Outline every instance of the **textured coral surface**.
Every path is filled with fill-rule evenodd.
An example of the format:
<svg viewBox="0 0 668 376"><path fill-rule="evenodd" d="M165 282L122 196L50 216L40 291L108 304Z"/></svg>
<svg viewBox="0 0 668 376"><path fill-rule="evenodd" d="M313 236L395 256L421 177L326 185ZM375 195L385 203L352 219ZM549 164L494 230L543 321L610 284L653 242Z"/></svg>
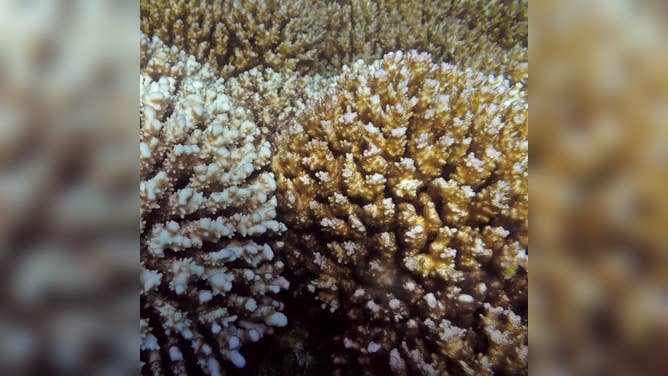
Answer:
<svg viewBox="0 0 668 376"><path fill-rule="evenodd" d="M201 369L210 374L221 373L217 353L238 367L245 366L245 358L237 351L242 343L258 340L273 327L286 326L287 318L280 311L283 305L272 296L290 285L280 274L284 264L276 259L269 243L271 236L285 230L285 226L276 220L275 182L273 174L265 169L270 157L270 149L251 113L238 98L228 95L232 90L192 58L166 47L157 39L150 41L143 39L140 112L141 212L141 310L142 360L151 373L159 373L166 361L175 374L186 372L186 359L193 356Z"/></svg>
<svg viewBox="0 0 668 376"><path fill-rule="evenodd" d="M142 184L142 357L144 373L199 371L207 373L278 374L299 370L299 374L526 374L528 369L527 325L528 222L527 3L520 1L163 1L142 1L142 121L141 138ZM285 324L290 328L260 342L258 338Z"/></svg>
<svg viewBox="0 0 668 376"><path fill-rule="evenodd" d="M341 310L351 324L342 335L343 346L363 364L371 358L384 356L395 373L406 373L408 368L431 374L451 370L479 373L502 371L517 373L527 366L526 330L528 179L527 105L519 86L511 87L507 81L444 64L434 64L428 53L391 53L369 66L361 62L344 71L336 85L319 102L304 113L278 138L273 168L277 173L281 217L289 227L286 259L291 270L303 270L307 288L330 311ZM334 361L347 362L344 355Z"/></svg>
<svg viewBox="0 0 668 376"><path fill-rule="evenodd" d="M342 66L363 58L369 62L380 58L388 51L415 49L430 52L440 61L446 61L490 73L502 73L517 81L528 82L527 27L527 1L493 0L444 1L440 0L367 0L357 1L297 0L285 1L246 0L242 1L220 0L201 1L179 0L142 0L141 5L141 28L144 33L157 36L168 44L177 46L196 56L200 62L207 62L224 77L233 76L254 67L269 67L280 70L290 69L305 73L338 74Z"/></svg>

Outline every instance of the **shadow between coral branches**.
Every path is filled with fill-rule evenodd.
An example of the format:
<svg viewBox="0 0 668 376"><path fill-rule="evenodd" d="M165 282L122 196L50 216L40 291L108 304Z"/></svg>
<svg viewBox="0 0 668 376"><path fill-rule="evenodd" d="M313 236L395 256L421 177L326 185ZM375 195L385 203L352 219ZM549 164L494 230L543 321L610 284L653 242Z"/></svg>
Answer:
<svg viewBox="0 0 668 376"><path fill-rule="evenodd" d="M232 370L228 375L241 376L272 376L287 375L296 376L327 375L336 374L335 370L342 367L332 364L332 354L340 353L341 349L335 338L343 333L345 326L345 319L340 312L332 313L321 308L317 302L311 297L294 297L290 292L283 292L279 300L285 303L284 312L289 320L288 327L277 329L273 335L267 336L258 342L245 345L242 351L247 360L245 368ZM362 374L362 370L352 369L350 365L339 371L342 375L353 374ZM382 373L371 372L375 374L383 374L381 370L377 370Z"/></svg>

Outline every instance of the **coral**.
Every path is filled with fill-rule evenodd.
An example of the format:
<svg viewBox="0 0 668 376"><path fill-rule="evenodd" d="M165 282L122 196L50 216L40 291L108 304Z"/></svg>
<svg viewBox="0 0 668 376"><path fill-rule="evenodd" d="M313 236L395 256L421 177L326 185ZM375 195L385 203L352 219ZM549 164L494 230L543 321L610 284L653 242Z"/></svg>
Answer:
<svg viewBox="0 0 668 376"><path fill-rule="evenodd" d="M293 69L306 66L317 58L327 32L334 29L333 22L343 16L338 14L341 7L337 4L319 0L313 1L266 1L262 0L242 1L217 0L204 2L180 0L141 1L142 32L157 36L167 43L177 46L196 56L199 61L207 62L224 77L234 76L253 67L281 69Z"/></svg>
<svg viewBox="0 0 668 376"><path fill-rule="evenodd" d="M382 371L404 374L527 372L527 321L528 185L527 98L528 74L526 1L324 1L178 1L148 0L141 4L142 54L142 303L143 362L155 373L165 364L180 372L186 368L182 359L196 359L205 373L217 370L214 349L238 366L244 361L238 346L256 337L247 333L249 320L267 333L283 307L271 295L291 281L291 303L316 300L338 324L323 334L336 339L331 360L339 372ZM268 269L264 275L278 290L246 288L240 280L242 265ZM261 308L244 312L242 299L253 299ZM295 355L304 353L304 343L285 342ZM194 327L195 337L184 339L183 325ZM255 370L272 367L249 357ZM312 324L310 304L300 318ZM214 309L221 324L211 333ZM192 348L187 355L182 348L186 341ZM199 304L203 290L208 302ZM235 323L225 319L240 316Z"/></svg>
<svg viewBox="0 0 668 376"><path fill-rule="evenodd" d="M290 284L281 275L283 263L274 259L275 237L286 229L276 218L275 178L267 168L271 157L271 148L265 132L256 124L253 112L245 106L245 98L238 95L238 82L221 80L208 65L201 65L182 51L166 47L157 37L151 40L142 35L140 98L141 296L141 353L143 372L157 374L163 373L162 367L169 366L175 375L197 367L209 374L220 374L223 359L238 367L245 366L245 359L239 350L244 343L257 341L276 327L286 326L287 318L281 311L284 305L275 299L275 295Z"/></svg>
<svg viewBox="0 0 668 376"><path fill-rule="evenodd" d="M484 1L461 1L445 3L440 1L365 0L347 2L350 22L350 45L344 45L339 49L349 51L342 63L350 64L359 59L371 62L382 57L384 53L391 51L415 49L431 53L435 60L454 64L494 74L503 74L517 82L528 83L528 57L526 45L527 28L526 1L507 1L497 4ZM524 36L524 44L520 38L514 39L515 36Z"/></svg>
<svg viewBox="0 0 668 376"><path fill-rule="evenodd" d="M449 372L483 374L496 372L527 373L527 326L526 305L528 260L528 128L526 94L520 84L513 86L505 79L446 64L435 64L429 54L398 51L368 65L362 61L344 69L338 80L278 135L271 169L276 173L279 214L288 227L283 255L299 286L293 287L311 292L328 310L346 315L349 325L339 339L344 349L332 359L343 368L352 363L369 364L380 359L395 373L439 374Z"/></svg>
<svg viewBox="0 0 668 376"><path fill-rule="evenodd" d="M516 45L520 45L527 46L528 28L528 2L525 0L469 0L467 1L455 1L443 5L444 11L452 17L454 17L465 20L471 29L478 29L483 33L491 40L506 48L511 48Z"/></svg>
<svg viewBox="0 0 668 376"><path fill-rule="evenodd" d="M273 134L276 130L285 128L295 117L306 109L308 103L319 97L324 89L333 83L334 78L325 78L319 75L301 75L289 70L278 72L271 68L263 69L254 68L237 76L228 79L229 95L233 96L243 103L252 115L256 124L267 134Z"/></svg>
<svg viewBox="0 0 668 376"><path fill-rule="evenodd" d="M136 9L102 1L70 2L49 1L18 4L3 3L0 50L0 253L2 296L0 315L0 362L3 375L52 374L133 374L137 368L137 229L137 115L137 58Z"/></svg>
<svg viewBox="0 0 668 376"><path fill-rule="evenodd" d="M415 49L430 52L438 60L495 74L503 74L517 82L528 83L527 26L527 0L490 2L475 0L461 1L444 4L439 0L326 1L322 0L277 1L240 1L222 0L201 2L187 1L146 0L141 2L141 30L149 36L157 36L168 44L177 46L196 56L199 61L208 62L222 77L232 77L252 68L271 68L277 71L292 70L310 74L336 75L342 66L360 59L370 62L380 58L388 51Z"/></svg>

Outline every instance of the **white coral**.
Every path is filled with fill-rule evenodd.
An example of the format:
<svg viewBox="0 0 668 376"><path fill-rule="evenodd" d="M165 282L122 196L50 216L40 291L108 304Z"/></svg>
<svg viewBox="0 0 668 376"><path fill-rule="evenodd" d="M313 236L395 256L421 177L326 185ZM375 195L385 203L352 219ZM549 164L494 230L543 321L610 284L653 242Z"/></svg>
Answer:
<svg viewBox="0 0 668 376"><path fill-rule="evenodd" d="M239 90L216 78L207 65L201 66L182 52L168 48L156 38L149 42L144 36L142 42L147 58L142 64L140 81L141 241L142 355L146 357L145 367L160 369L166 349L172 373L181 375L186 369L187 353L193 353L200 368L207 374L218 374L226 365L225 360L235 367L243 367L246 362L240 350L244 342L256 341L276 327L287 326L287 317L279 311L283 306L271 296L290 285L280 274L284 265L275 259L271 245L257 239L258 235L266 239L285 230L285 226L276 220L275 176L266 170L272 153L260 127L255 124L252 114L234 94ZM207 343L208 334L201 333L202 328L215 335L216 345ZM216 346L221 349L220 354L213 353Z"/></svg>

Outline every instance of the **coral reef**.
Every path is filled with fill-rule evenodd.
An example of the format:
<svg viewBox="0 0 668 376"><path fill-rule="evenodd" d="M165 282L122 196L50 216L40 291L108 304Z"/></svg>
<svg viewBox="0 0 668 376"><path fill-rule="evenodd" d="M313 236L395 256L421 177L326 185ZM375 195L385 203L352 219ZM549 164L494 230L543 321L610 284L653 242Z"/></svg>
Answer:
<svg viewBox="0 0 668 376"><path fill-rule="evenodd" d="M324 308L345 313L351 325L340 338L347 351L336 356L335 363L345 364L350 353L363 365L375 357L384 357L393 371L400 375L412 370L428 375L452 371L474 374L498 372L527 372L527 332L526 309L528 228L528 147L527 106L521 85L512 86L501 78L433 62L427 53L390 53L369 66L361 61L349 68L345 67L336 84L277 137L272 167L276 174L281 219L289 226L285 255L290 270L301 271L294 280L306 281L305 289L314 293Z"/></svg>
<svg viewBox="0 0 668 376"><path fill-rule="evenodd" d="M182 0L147 0L141 2L141 30L149 36L157 36L167 44L177 46L196 56L199 61L206 62L223 77L234 76L254 67L280 70L295 70L302 73L336 75L343 65L362 59L368 62L381 58L388 51L416 49L429 52L439 61L444 61L494 74L504 74L517 82L528 83L527 27L527 1L462 1L445 3L439 0L327 1L323 0L271 1L244 1L218 0L202 2Z"/></svg>
<svg viewBox="0 0 668 376"><path fill-rule="evenodd" d="M243 99L234 95L236 82L225 83L206 65L202 66L184 52L164 46L156 37L151 42L143 36L140 86L141 246L141 345L142 365L146 373L161 374L165 364L177 375L193 367L192 360L208 374L221 374L220 359L225 359L237 367L245 366L245 359L238 350L244 342L257 341L276 327L286 326L288 318L281 312L283 305L273 296L290 285L281 275L283 263L275 259L271 243L274 236L286 229L276 218L275 176L266 169L272 155L269 144Z"/></svg>
<svg viewBox="0 0 668 376"><path fill-rule="evenodd" d="M142 200L142 372L157 373L166 367L179 374L193 366L207 373L222 372L221 358L238 367L253 363L242 372L267 372L274 366L307 373L323 371L348 374L527 374L528 143L527 96L527 1L274 1L178 1L149 0L141 2L142 56L141 196ZM283 310L299 320L279 337L264 342L286 356L243 356L241 346L287 323ZM332 319L326 330L314 331L311 325ZM261 342L246 345L260 351Z"/></svg>

